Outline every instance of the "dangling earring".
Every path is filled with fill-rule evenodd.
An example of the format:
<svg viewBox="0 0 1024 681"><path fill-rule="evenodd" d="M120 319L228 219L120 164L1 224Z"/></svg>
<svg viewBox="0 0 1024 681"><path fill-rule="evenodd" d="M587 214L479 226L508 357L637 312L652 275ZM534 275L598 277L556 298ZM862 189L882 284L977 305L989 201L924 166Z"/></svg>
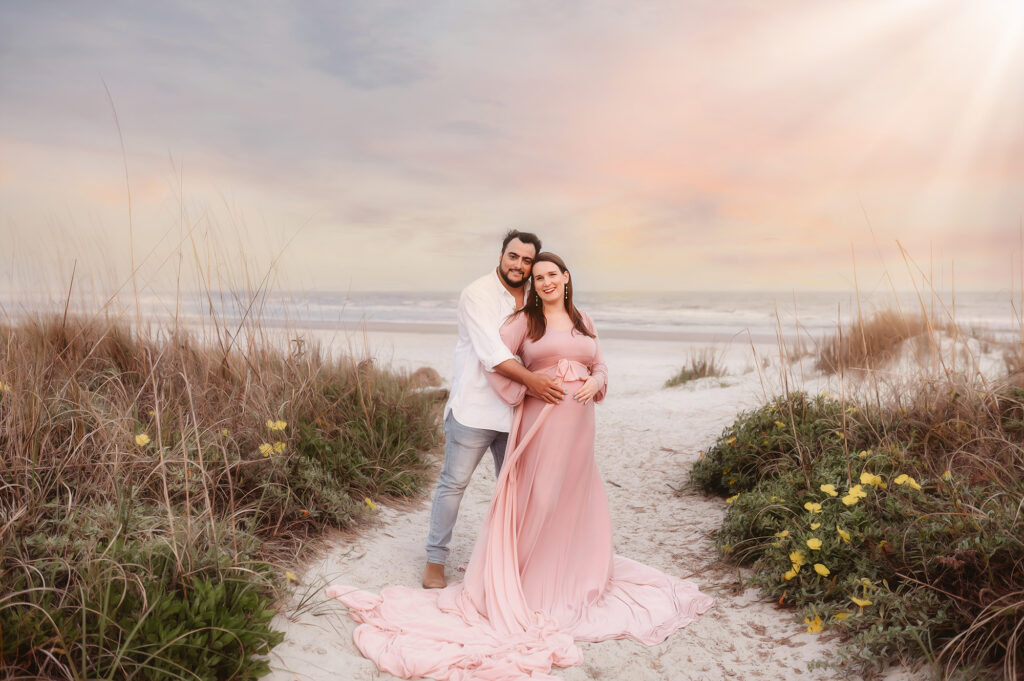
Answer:
<svg viewBox="0 0 1024 681"><path fill-rule="evenodd" d="M566 305L568 304L569 296L569 287L567 283L564 289L564 298Z"/></svg>

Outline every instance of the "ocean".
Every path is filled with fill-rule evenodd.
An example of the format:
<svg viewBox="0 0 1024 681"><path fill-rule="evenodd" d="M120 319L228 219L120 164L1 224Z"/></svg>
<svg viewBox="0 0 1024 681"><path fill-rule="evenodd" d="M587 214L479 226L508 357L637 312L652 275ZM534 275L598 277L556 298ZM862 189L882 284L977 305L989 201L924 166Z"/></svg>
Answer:
<svg viewBox="0 0 1024 681"><path fill-rule="evenodd" d="M820 338L835 333L838 325L847 325L860 314L868 318L874 311L891 308L910 314L929 313L940 322L954 320L964 328L984 330L993 340L1014 340L1024 335L1018 313L1021 301L1012 301L1008 292L958 292L955 298L925 296L921 299L914 293L861 295L860 301L850 292L685 292L589 293L576 296L576 305L591 314L601 336L659 340L744 341L748 337L757 342L773 341L779 332L788 337ZM365 326L368 330L450 333L455 331L458 292L309 292L277 292L256 298L241 292L224 292L182 299L178 305L179 316L194 319L213 310L220 319L237 320L244 314L258 319L262 325L325 329ZM152 318L175 313L175 296L147 294L139 297L145 316Z"/></svg>

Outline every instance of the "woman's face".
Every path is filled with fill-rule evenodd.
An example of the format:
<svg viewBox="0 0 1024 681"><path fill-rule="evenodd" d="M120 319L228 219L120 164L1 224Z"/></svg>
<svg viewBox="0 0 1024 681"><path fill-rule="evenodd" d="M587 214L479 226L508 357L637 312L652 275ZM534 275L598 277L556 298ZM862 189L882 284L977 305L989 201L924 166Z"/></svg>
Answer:
<svg viewBox="0 0 1024 681"><path fill-rule="evenodd" d="M562 273L556 264L546 261L534 264L532 273L534 290L538 293L543 302L548 303L564 300L565 287L570 278L568 272Z"/></svg>

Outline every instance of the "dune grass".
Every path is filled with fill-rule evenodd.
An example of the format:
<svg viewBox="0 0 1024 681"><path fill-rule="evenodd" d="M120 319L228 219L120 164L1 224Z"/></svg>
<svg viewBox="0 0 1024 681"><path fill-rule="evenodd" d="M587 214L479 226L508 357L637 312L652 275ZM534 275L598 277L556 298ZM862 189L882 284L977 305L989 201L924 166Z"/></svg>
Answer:
<svg viewBox="0 0 1024 681"><path fill-rule="evenodd" d="M721 356L714 348L705 348L697 351L691 351L678 373L666 380L664 387L668 388L677 386L697 379L709 377L720 377L726 375L727 370L723 364Z"/></svg>
<svg viewBox="0 0 1024 681"><path fill-rule="evenodd" d="M937 335L943 333L955 337L961 332L954 323L919 314L904 314L894 309L882 309L867 318L858 318L848 328L822 342L817 352L816 369L832 375L846 369L877 369L883 367L895 357L908 340L916 343L918 352L929 350Z"/></svg>
<svg viewBox="0 0 1024 681"><path fill-rule="evenodd" d="M783 605L797 607L809 631L836 630L847 638L837 663L869 677L893 663L924 664L942 679L1022 678L1024 664L1024 513L1024 392L1010 377L995 381L971 373L943 370L888 384L876 377L840 398L786 391L752 412L741 414L692 468L689 480L704 492L725 496L729 506L716 540L725 560L753 568L752 583ZM846 367L878 367L877 361L900 350L894 338L924 337L933 349L942 344L936 327L883 314L870 323L843 332L848 345L835 341L827 355Z"/></svg>
<svg viewBox="0 0 1024 681"><path fill-rule="evenodd" d="M325 528L350 526L372 514L373 499L414 495L425 478L422 454L438 444L436 402L429 394L413 390L409 378L348 357L335 358L308 343L284 352L257 331L240 342L203 342L175 326L142 332L117 319L53 315L0 324L0 653L7 678L251 679L267 671L266 654L282 637L268 626L286 569Z"/></svg>

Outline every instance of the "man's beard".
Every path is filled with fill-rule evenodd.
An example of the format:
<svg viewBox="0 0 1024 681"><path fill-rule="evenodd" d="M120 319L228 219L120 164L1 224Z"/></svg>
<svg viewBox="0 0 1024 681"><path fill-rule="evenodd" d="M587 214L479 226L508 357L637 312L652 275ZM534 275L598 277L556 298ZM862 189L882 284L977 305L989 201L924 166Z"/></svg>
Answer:
<svg viewBox="0 0 1024 681"><path fill-rule="evenodd" d="M499 267L499 274L504 282L511 288L521 288L527 283L528 279L525 275L517 282L511 281L505 271L501 271Z"/></svg>

